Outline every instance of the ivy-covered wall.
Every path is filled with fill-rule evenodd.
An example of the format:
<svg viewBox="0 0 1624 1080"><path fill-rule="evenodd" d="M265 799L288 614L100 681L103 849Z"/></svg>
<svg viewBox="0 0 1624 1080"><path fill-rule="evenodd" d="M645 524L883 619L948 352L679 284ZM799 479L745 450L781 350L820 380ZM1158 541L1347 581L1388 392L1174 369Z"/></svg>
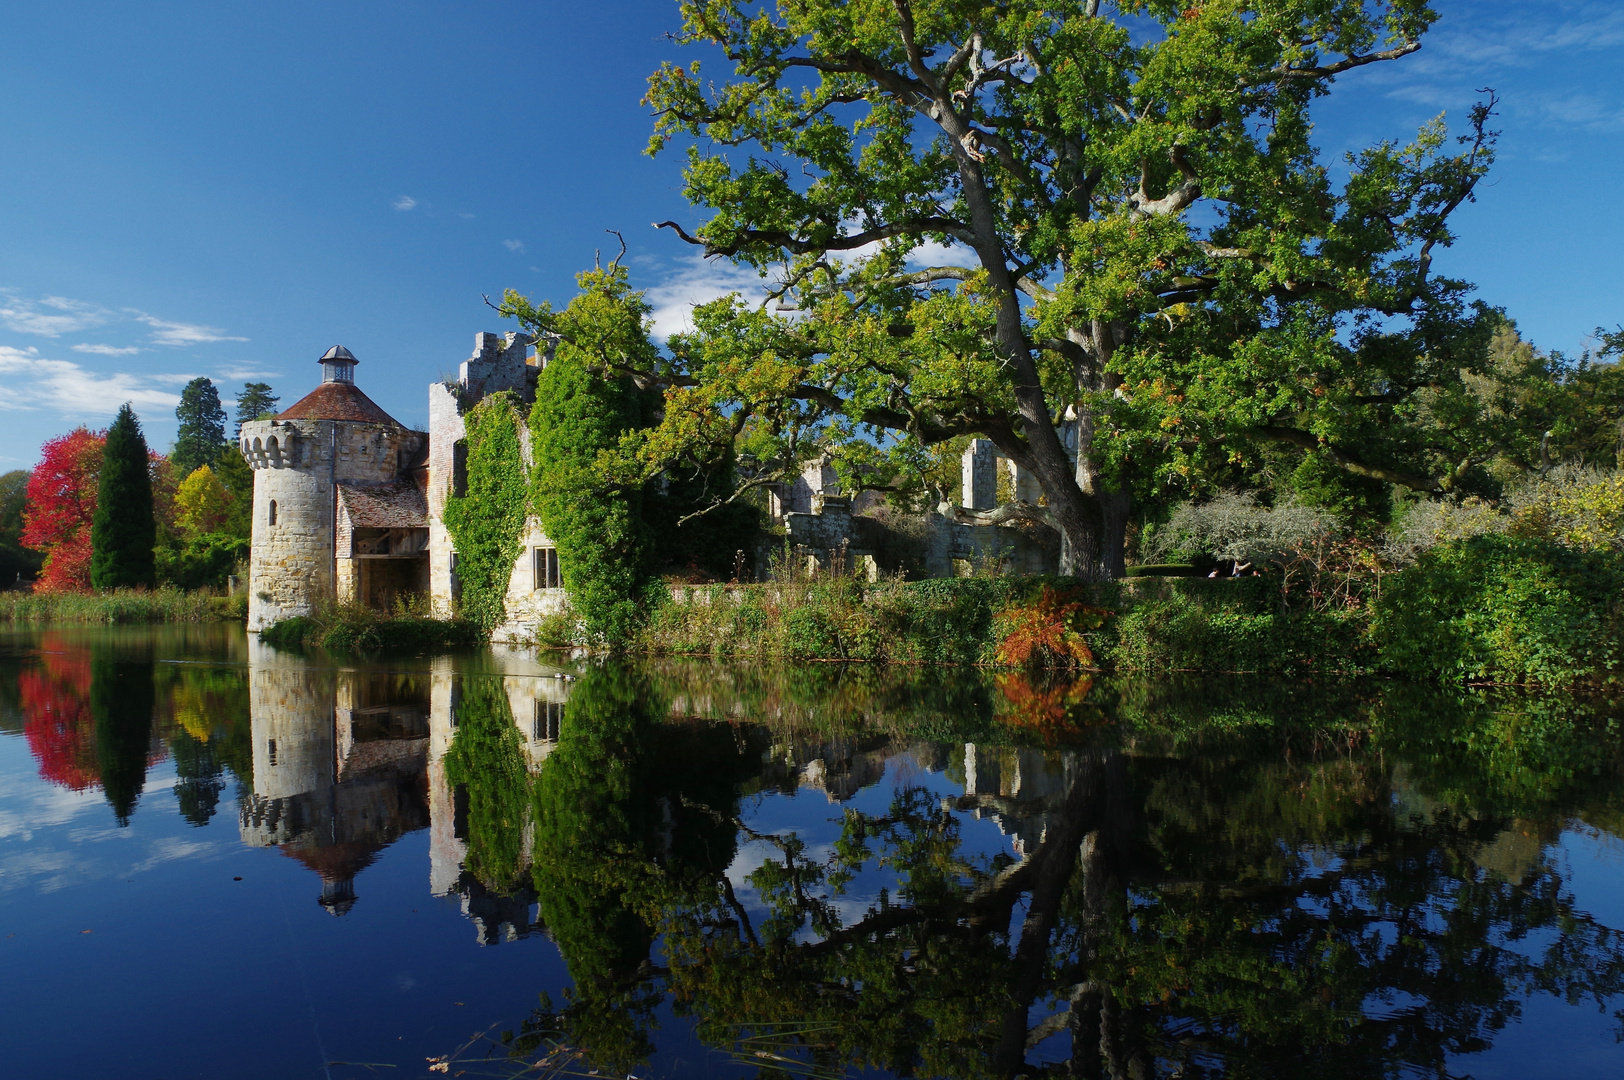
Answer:
<svg viewBox="0 0 1624 1080"><path fill-rule="evenodd" d="M521 553L521 535L529 510L529 491L523 452L524 424L516 397L505 391L486 396L465 416L468 449L466 494L447 499L444 518L458 554L457 575L461 585L461 614L488 633L505 618L504 600L515 562Z"/></svg>
<svg viewBox="0 0 1624 1080"><path fill-rule="evenodd" d="M577 351L563 346L541 374L530 420L534 448L533 503L547 534L558 548L560 570L576 617L589 638L612 643L627 640L644 619L651 582L648 530L643 519L642 481L629 442L645 425L643 402L630 383L597 376Z"/></svg>

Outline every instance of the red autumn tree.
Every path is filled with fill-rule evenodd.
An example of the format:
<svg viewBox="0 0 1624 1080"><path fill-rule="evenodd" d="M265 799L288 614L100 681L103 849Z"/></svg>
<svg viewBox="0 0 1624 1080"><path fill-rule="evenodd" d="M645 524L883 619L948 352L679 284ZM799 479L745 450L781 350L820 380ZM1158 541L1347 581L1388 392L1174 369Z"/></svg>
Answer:
<svg viewBox="0 0 1624 1080"><path fill-rule="evenodd" d="M106 434L90 431L82 426L45 442L40 463L32 472L27 487L22 544L47 555L36 589L43 591L88 591L90 586L91 526L96 506L98 477Z"/></svg>

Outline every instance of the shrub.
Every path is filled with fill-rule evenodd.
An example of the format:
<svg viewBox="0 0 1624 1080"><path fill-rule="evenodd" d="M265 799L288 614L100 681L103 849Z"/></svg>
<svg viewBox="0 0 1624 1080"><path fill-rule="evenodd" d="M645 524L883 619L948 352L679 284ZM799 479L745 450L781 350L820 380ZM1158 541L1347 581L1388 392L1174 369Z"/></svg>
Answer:
<svg viewBox="0 0 1624 1080"><path fill-rule="evenodd" d="M1034 666L1091 667L1094 663L1094 655L1084 636L1087 631L1097 629L1111 613L1085 604L1077 596L1077 590L1059 591L1045 584L1035 601L1010 604L999 611L995 619L995 633L1001 637L994 656L1002 664L1018 667Z"/></svg>
<svg viewBox="0 0 1624 1080"><path fill-rule="evenodd" d="M1414 566L1388 580L1376 605L1374 633L1385 667L1417 677L1535 684L1549 686L1617 681L1621 635L1624 631L1624 565L1615 553L1578 551L1546 540L1487 535L1437 546L1424 554Z"/></svg>
<svg viewBox="0 0 1624 1080"><path fill-rule="evenodd" d="M486 641L482 629L475 623L463 619L442 620L415 614L386 614L357 606L341 605L311 616L297 616L279 621L260 632L260 640L281 648L296 650L318 648L334 652L377 654L418 655L478 647Z"/></svg>
<svg viewBox="0 0 1624 1080"><path fill-rule="evenodd" d="M1553 541L1581 550L1605 550L1624 551L1624 474L1591 469L1570 467L1556 470L1540 481L1515 492L1509 501L1513 505L1512 531L1518 535Z"/></svg>

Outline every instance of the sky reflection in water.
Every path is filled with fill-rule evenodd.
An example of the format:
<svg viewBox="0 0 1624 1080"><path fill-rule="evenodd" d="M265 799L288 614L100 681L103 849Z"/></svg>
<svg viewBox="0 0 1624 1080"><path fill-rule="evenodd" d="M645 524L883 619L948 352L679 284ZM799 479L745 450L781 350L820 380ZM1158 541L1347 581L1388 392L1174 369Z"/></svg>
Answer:
<svg viewBox="0 0 1624 1080"><path fill-rule="evenodd" d="M1086 689L942 670L744 669L685 664L563 670L518 653L342 666L259 648L234 627L17 631L0 640L0 1038L7 1075L78 1077L434 1076L440 1059L469 1075L553 1075L837 1075L860 1068L922 1075L1579 1076L1616 1070L1624 978L1624 758L1615 710L1603 703L1495 699L1384 684L1333 689L1104 681Z"/></svg>

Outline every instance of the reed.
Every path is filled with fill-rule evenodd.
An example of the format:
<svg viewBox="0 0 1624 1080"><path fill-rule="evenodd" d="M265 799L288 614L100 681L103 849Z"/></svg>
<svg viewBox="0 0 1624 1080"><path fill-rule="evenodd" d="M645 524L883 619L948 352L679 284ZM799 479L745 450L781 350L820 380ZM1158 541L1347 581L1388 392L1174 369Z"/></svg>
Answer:
<svg viewBox="0 0 1624 1080"><path fill-rule="evenodd" d="M52 593L0 592L0 623L124 624L198 622L245 617L243 597L219 596L208 592L163 588L152 590L120 589L102 593Z"/></svg>
<svg viewBox="0 0 1624 1080"><path fill-rule="evenodd" d="M1095 609L1086 628L1079 624L1099 668L1115 671L1261 672L1279 675L1315 673L1350 675L1368 672L1375 662L1365 635L1369 616L1364 610L1281 613L1269 579L1147 577L1093 584L1050 578L977 577L910 582L887 580L868 582L845 576L794 579L787 577L761 584L676 588L672 601L655 611L629 650L646 655L729 659L1005 665L998 655L1021 611L1039 611L1044 588ZM1033 657L1036 666L1071 663L1065 656Z"/></svg>

